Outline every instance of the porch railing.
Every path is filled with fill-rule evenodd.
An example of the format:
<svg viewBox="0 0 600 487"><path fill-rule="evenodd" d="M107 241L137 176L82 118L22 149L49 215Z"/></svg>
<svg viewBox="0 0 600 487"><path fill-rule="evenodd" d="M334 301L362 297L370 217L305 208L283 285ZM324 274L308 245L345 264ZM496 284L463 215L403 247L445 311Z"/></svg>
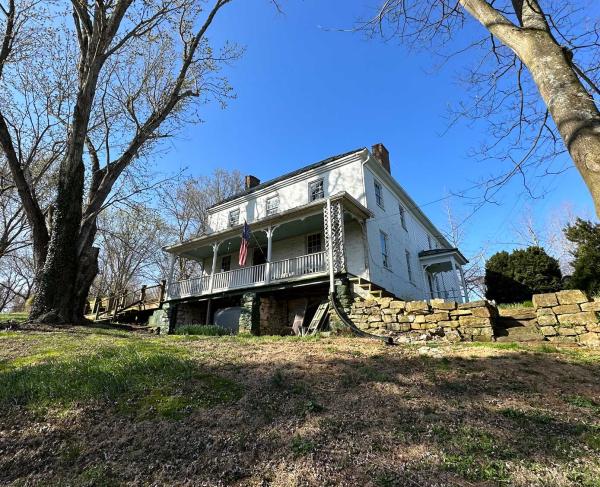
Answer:
<svg viewBox="0 0 600 487"><path fill-rule="evenodd" d="M325 252L319 252L290 259L287 259L273 262L271 270L271 280L278 280L292 278L327 271L327 266Z"/></svg>
<svg viewBox="0 0 600 487"><path fill-rule="evenodd" d="M214 277L213 290L219 290L230 289L248 286L248 285L261 283L265 281L265 270L266 264L259 264L261 265L252 266L233 270L224 272L216 273Z"/></svg>
<svg viewBox="0 0 600 487"><path fill-rule="evenodd" d="M256 286L265 284L269 281L278 281L326 272L327 268L326 256L325 252L319 252L289 259L271 262L270 279L267 279L267 263L223 272L215 273L212 285L212 291L221 291L231 289ZM174 299L207 294L211 293L210 281L212 276L206 275L201 277L172 282L168 287L167 294L169 299Z"/></svg>

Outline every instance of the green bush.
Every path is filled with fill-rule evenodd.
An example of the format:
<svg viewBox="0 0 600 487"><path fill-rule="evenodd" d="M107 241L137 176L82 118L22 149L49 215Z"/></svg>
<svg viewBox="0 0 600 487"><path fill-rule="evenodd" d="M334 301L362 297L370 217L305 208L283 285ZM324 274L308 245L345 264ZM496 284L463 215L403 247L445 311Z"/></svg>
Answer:
<svg viewBox="0 0 600 487"><path fill-rule="evenodd" d="M530 247L524 250L516 250L511 253L504 251L494 254L486 263L485 283L486 287L486 298L494 300L498 303L512 303L530 300L533 294L560 291L562 276L558 261L549 255L540 247Z"/></svg>
<svg viewBox="0 0 600 487"><path fill-rule="evenodd" d="M183 325L175 329L175 334L180 335L191 335L214 336L219 336L232 335L231 331L227 329L220 326L214 325Z"/></svg>
<svg viewBox="0 0 600 487"><path fill-rule="evenodd" d="M573 273L569 278L567 282L568 287L585 291L590 295L596 295L600 294L600 224L595 224L589 221L579 219L572 225L568 225L565 229L565 235L567 239L577 245L576 249L572 254L574 259L571 263L573 267Z"/></svg>

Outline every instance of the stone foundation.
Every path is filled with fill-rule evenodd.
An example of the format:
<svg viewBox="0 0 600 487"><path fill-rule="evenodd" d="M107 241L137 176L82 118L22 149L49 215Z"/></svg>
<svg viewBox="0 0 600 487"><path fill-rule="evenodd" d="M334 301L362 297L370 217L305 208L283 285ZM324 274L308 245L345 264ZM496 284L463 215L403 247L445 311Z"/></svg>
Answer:
<svg viewBox="0 0 600 487"><path fill-rule="evenodd" d="M533 296L532 301L536 312L538 325L540 330L548 341L563 343L575 343L585 345L600 346L600 326L599 322L600 304L600 298L590 299L580 290L567 290L554 293L538 294Z"/></svg>
<svg viewBox="0 0 600 487"><path fill-rule="evenodd" d="M246 293L242 296L240 305L241 309L239 321L239 334L249 334L260 335L260 300L256 293Z"/></svg>
<svg viewBox="0 0 600 487"><path fill-rule="evenodd" d="M285 300L279 300L272 296L260 297L259 318L261 335L290 335L292 329L289 325L288 310L288 302Z"/></svg>
<svg viewBox="0 0 600 487"><path fill-rule="evenodd" d="M494 336L493 329L493 321L498 315L497 309L486 301L478 301L464 304L436 299L429 301L403 301L390 298L376 298L368 301L358 297L353 302L349 316L358 327L373 334L388 335L399 337L414 337L426 339L434 335L446 338L450 341L492 341Z"/></svg>

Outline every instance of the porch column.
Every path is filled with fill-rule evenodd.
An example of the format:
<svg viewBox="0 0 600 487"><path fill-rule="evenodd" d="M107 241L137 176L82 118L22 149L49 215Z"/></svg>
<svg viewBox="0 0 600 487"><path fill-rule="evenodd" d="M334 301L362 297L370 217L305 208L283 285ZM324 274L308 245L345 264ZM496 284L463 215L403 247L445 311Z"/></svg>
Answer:
<svg viewBox="0 0 600 487"><path fill-rule="evenodd" d="M463 265L459 266L459 271L463 289L464 295L464 301L465 303L469 302L468 294L468 290L466 285L466 281L464 275L464 271L462 266Z"/></svg>
<svg viewBox="0 0 600 487"><path fill-rule="evenodd" d="M334 281L334 263L333 258L334 254L333 249L332 221L331 200L329 197L327 200L327 205L326 209L327 213L326 221L327 225L328 252L329 268L330 282L330 286L329 290L330 294L334 294L335 290Z"/></svg>
<svg viewBox="0 0 600 487"><path fill-rule="evenodd" d="M451 263L453 271L455 276L457 275L457 270L459 273L459 277L461 281L458 287L462 287L463 289L464 302L467 302L468 298L465 284L464 275L460 266L458 269L455 261L454 258L451 258Z"/></svg>
<svg viewBox="0 0 600 487"><path fill-rule="evenodd" d="M265 270L265 284L269 284L271 280L271 273L272 251L272 240L274 232L277 226L269 226L266 231L267 241L267 254Z"/></svg>
<svg viewBox="0 0 600 487"><path fill-rule="evenodd" d="M166 296L169 297L169 291L173 282L174 273L177 256L174 254L172 254L170 263L169 272L167 283Z"/></svg>
<svg viewBox="0 0 600 487"><path fill-rule="evenodd" d="M212 271L210 276L209 285L209 294L212 294L214 282L214 277L216 270L218 249L221 243L222 242L217 242L213 244L212 245L213 250Z"/></svg>
<svg viewBox="0 0 600 487"><path fill-rule="evenodd" d="M424 281L424 288L426 295L426 299L428 300L433 299L433 290L430 284L430 282L428 276L427 266L423 264L422 268Z"/></svg>

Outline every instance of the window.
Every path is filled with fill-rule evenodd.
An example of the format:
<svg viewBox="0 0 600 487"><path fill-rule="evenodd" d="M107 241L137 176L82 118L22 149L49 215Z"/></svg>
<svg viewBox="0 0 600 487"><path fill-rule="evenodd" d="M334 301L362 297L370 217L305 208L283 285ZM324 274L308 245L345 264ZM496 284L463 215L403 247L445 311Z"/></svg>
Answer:
<svg viewBox="0 0 600 487"><path fill-rule="evenodd" d="M378 206L382 208L383 209L384 208L384 204L382 188L381 184L377 181L375 181L374 184L376 201Z"/></svg>
<svg viewBox="0 0 600 487"><path fill-rule="evenodd" d="M405 211L404 207L400 204L399 205L399 211L400 221L402 226L405 230L407 229L406 224L406 220Z"/></svg>
<svg viewBox="0 0 600 487"><path fill-rule="evenodd" d="M382 231L380 231L380 241L382 257L383 266L388 269L390 269L389 251L388 240L388 235Z"/></svg>
<svg viewBox="0 0 600 487"><path fill-rule="evenodd" d="M307 254L317 253L322 251L322 236L320 232L315 234L307 235Z"/></svg>
<svg viewBox="0 0 600 487"><path fill-rule="evenodd" d="M232 210L229 213L228 222L228 226L231 227L235 226L239 224L239 220L240 212L239 207L238 209Z"/></svg>
<svg viewBox="0 0 600 487"><path fill-rule="evenodd" d="M432 243L431 236L429 235L427 235L428 249L431 250L432 248Z"/></svg>
<svg viewBox="0 0 600 487"><path fill-rule="evenodd" d="M410 282L413 282L413 276L411 264L411 256L410 252L406 249L405 254L407 269L408 277Z"/></svg>
<svg viewBox="0 0 600 487"><path fill-rule="evenodd" d="M266 215L269 216L278 213L279 209L279 198L278 196L274 196L269 198L266 200Z"/></svg>
<svg viewBox="0 0 600 487"><path fill-rule="evenodd" d="M231 255L226 255L228 256L223 256L221 260L221 272L226 272L230 270L231 268Z"/></svg>
<svg viewBox="0 0 600 487"><path fill-rule="evenodd" d="M324 183L323 179L318 179L320 180L313 181L309 183L309 200L314 201L319 199L324 198Z"/></svg>

